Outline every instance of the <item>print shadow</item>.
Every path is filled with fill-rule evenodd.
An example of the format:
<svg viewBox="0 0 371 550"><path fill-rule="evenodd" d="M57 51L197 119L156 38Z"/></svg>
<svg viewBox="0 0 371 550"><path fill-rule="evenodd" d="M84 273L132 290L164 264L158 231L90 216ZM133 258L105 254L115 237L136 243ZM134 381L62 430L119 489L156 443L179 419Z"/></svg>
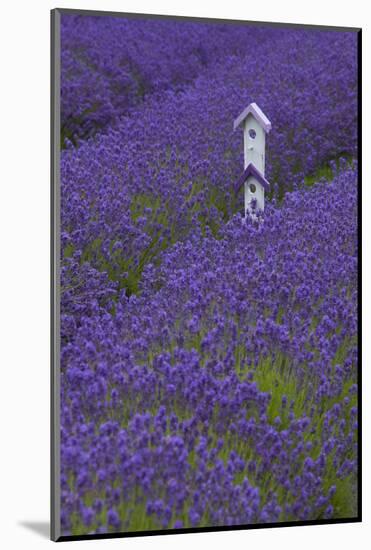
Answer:
<svg viewBox="0 0 371 550"><path fill-rule="evenodd" d="M35 521L20 521L19 525L36 533L39 535L43 538L48 538L49 540L50 534L50 526L49 522Z"/></svg>

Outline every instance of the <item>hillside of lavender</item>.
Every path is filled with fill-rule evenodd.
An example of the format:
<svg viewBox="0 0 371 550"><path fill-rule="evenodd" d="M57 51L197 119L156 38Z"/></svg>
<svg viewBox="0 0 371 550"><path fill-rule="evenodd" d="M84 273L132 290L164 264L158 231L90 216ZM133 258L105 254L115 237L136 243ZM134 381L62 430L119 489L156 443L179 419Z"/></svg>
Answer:
<svg viewBox="0 0 371 550"><path fill-rule="evenodd" d="M220 23L62 15L61 40L61 517L62 533L68 535L241 525L357 517L357 38L355 33L258 27ZM258 220L244 219L243 193L234 194L234 185L243 171L243 131L233 131L233 120L254 100L273 123L266 144L266 176L271 185L263 215Z"/></svg>

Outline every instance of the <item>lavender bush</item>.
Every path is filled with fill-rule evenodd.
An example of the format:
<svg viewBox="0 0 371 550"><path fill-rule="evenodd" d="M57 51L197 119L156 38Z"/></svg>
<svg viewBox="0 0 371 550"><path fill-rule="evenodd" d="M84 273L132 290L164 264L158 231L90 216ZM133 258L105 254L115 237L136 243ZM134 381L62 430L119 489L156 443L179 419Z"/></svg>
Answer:
<svg viewBox="0 0 371 550"><path fill-rule="evenodd" d="M104 17L70 16L62 19L62 135L75 139L81 136L85 137L114 122L116 117L127 113L131 107L140 103L152 92L170 88L174 91L179 91L212 64L227 55L237 55L245 50L246 27L223 25L208 25L197 23L189 23L185 26L182 21L131 19ZM265 33L260 29L251 29L251 36L260 43L266 41Z"/></svg>
<svg viewBox="0 0 371 550"><path fill-rule="evenodd" d="M61 159L61 518L63 534L76 534L249 524L356 517L357 511L357 245L356 35L349 32L298 31L215 24L63 15L62 24L62 125L65 139ZM243 166L242 133L232 131L233 120L250 101L256 101L274 123L267 145L267 176L273 187L260 222L242 219L242 196L232 193Z"/></svg>

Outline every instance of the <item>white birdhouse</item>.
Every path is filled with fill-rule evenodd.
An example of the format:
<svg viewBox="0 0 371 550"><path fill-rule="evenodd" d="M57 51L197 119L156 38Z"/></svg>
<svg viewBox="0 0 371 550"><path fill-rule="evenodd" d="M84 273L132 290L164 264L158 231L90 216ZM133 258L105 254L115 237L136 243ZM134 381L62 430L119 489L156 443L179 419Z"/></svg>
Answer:
<svg viewBox="0 0 371 550"><path fill-rule="evenodd" d="M244 173L236 185L236 193L244 183L245 213L245 217L248 213L255 218L257 210L264 211L264 195L265 191L269 191L269 182L264 178L265 170L265 134L271 130L271 123L255 102L251 103L237 118L234 122L234 130L243 123L244 137Z"/></svg>

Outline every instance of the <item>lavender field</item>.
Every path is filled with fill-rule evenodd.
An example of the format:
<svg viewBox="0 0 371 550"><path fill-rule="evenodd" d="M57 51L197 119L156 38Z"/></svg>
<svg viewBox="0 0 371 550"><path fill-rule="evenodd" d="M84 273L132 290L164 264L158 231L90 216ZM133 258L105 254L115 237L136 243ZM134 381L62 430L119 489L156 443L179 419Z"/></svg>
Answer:
<svg viewBox="0 0 371 550"><path fill-rule="evenodd" d="M357 35L353 32L289 29L190 21L62 15L61 38L61 522L63 535L241 525L357 517L357 255ZM266 176L271 183L262 220L244 219L243 193L235 194L233 189L243 170L243 132L233 129L233 120L251 102L257 102L272 122L266 150Z"/></svg>

